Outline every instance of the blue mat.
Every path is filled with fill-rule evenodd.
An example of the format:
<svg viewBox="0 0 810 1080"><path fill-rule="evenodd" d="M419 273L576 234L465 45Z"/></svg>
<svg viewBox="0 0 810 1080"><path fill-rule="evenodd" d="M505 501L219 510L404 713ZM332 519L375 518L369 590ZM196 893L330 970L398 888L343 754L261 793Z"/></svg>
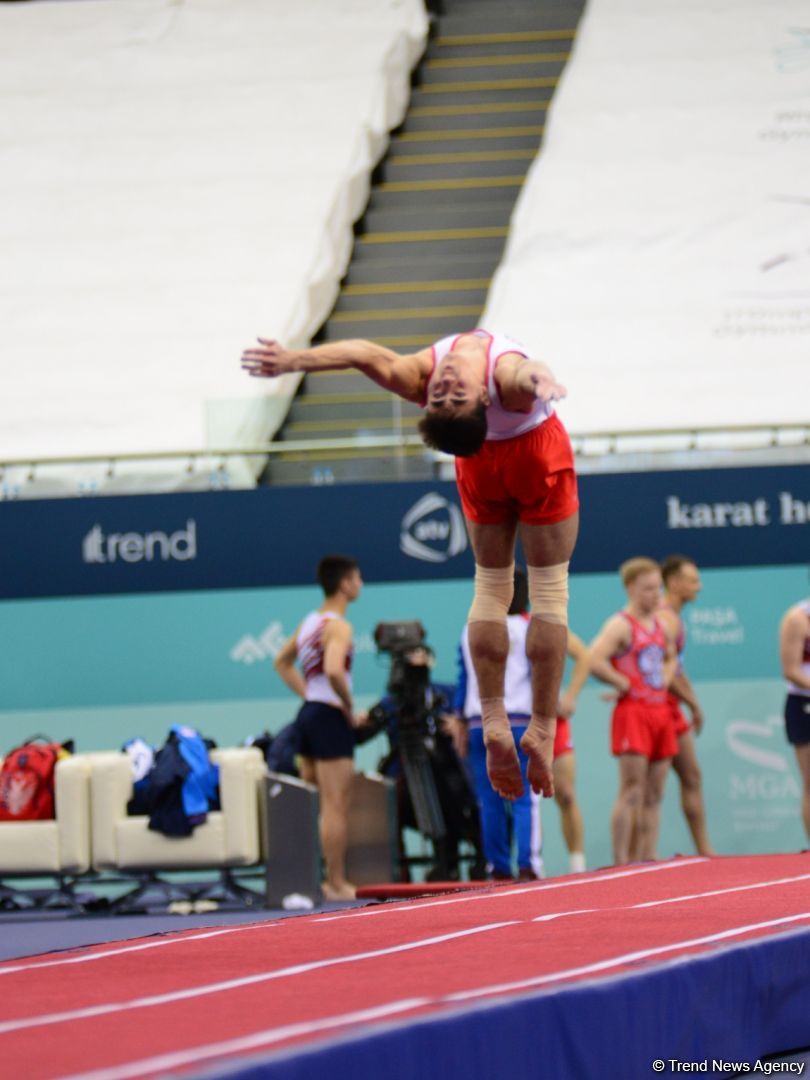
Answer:
<svg viewBox="0 0 810 1080"><path fill-rule="evenodd" d="M756 1064L764 1056L810 1045L810 929L719 948L711 953L642 967L637 972L469 1007L438 1017L389 1024L291 1051L234 1060L193 1074L198 1080L324 1080L428 1080L451 1077L466 1080L591 1080L647 1078L657 1075L683 1075L677 1064L693 1064L689 1072L766 1075L777 1064L787 1073L787 1062ZM802 1067L794 1063L791 1071L796 1076Z"/></svg>

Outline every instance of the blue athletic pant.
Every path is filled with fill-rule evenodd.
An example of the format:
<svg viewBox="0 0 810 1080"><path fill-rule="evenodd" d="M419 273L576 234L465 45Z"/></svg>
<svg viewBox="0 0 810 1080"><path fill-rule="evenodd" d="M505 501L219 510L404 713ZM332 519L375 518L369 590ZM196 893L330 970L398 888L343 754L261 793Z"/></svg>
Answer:
<svg viewBox="0 0 810 1080"><path fill-rule="evenodd" d="M515 737L524 785L524 795L513 801L504 800L492 789L486 771L486 755L482 728L471 728L469 732L469 762L474 781L480 812L484 853L490 868L500 874L513 875L510 831L514 834L518 869L532 869L538 876L542 876L542 840L539 799L530 789L527 777L528 759L519 746L519 740L527 728L524 724L512 728Z"/></svg>

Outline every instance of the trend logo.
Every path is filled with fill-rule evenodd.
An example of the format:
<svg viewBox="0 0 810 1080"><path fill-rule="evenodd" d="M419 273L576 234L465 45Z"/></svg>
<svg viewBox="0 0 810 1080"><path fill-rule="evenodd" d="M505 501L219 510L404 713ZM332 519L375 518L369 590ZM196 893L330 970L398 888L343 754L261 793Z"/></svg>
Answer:
<svg viewBox="0 0 810 1080"><path fill-rule="evenodd" d="M459 507L433 491L419 499L404 516L401 523L400 550L410 557L433 563L444 563L466 550L468 541L462 515Z"/></svg>
<svg viewBox="0 0 810 1080"><path fill-rule="evenodd" d="M232 661L249 665L269 659L275 659L284 644L285 636L282 624L275 620L267 626L257 638L251 635L244 635L233 647L230 651L229 656Z"/></svg>
<svg viewBox="0 0 810 1080"><path fill-rule="evenodd" d="M789 768L788 763L783 753L777 752L762 745L763 741L772 739L776 735L783 735L784 719L779 715L768 717L763 725L742 720L734 721L726 726L726 739L729 749L740 758L760 766L782 772L787 772ZM745 737L752 737L755 742L749 742Z"/></svg>
<svg viewBox="0 0 810 1080"><path fill-rule="evenodd" d="M185 529L180 529L170 534L163 531L144 533L129 532L104 534L101 524L94 525L82 540L82 558L84 563L91 564L113 563L120 560L129 563L160 561L189 561L197 558L197 541L196 520L188 519Z"/></svg>

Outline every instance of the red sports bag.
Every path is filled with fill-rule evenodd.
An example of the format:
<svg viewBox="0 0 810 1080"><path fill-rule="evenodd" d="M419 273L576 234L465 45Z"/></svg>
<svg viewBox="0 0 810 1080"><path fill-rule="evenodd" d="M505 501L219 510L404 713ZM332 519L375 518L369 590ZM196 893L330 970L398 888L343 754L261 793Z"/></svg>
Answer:
<svg viewBox="0 0 810 1080"><path fill-rule="evenodd" d="M56 743L40 743L32 740L9 752L0 769L0 821L46 820L55 818L54 795L54 774L56 764L63 747Z"/></svg>

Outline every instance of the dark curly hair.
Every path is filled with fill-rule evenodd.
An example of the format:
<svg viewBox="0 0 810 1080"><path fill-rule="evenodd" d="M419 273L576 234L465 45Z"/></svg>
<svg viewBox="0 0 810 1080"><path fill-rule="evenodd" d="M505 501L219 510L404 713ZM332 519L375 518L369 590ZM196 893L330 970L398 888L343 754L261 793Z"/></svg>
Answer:
<svg viewBox="0 0 810 1080"><path fill-rule="evenodd" d="M326 597L330 597L336 594L343 580L354 571L359 569L358 562L349 556L338 554L331 554L323 557L319 562L316 573L316 577Z"/></svg>
<svg viewBox="0 0 810 1080"><path fill-rule="evenodd" d="M486 408L483 402L479 402L472 411L460 415L446 416L439 412L427 411L419 424L419 431L427 446L458 457L469 457L478 452L486 439L487 429Z"/></svg>

